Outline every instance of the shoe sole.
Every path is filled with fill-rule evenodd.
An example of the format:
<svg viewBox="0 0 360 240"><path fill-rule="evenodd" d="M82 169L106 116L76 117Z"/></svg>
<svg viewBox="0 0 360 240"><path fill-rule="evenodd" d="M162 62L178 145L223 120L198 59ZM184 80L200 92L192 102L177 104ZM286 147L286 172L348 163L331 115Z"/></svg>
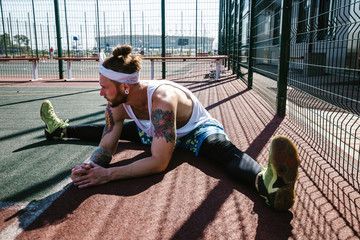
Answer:
<svg viewBox="0 0 360 240"><path fill-rule="evenodd" d="M45 136L47 140L57 140L56 138L52 137L50 133L49 133L47 129L48 127L45 120L43 113L43 108L45 103L47 103L51 105L51 103L47 100L45 100L42 104L40 110L40 116L43 121L44 122L46 127L44 131L45 132Z"/></svg>
<svg viewBox="0 0 360 240"><path fill-rule="evenodd" d="M42 112L44 104L50 102L47 100L43 102L40 109L40 114L41 118L45 123L45 121L43 114L43 110Z"/></svg>
<svg viewBox="0 0 360 240"><path fill-rule="evenodd" d="M52 132L51 133L48 131L48 127L46 123L45 118L43 114L43 109L45 104L47 104L51 106L52 108L52 105L50 101L49 100L45 100L42 104L40 110L40 116L43 121L44 122L46 127L44 131L46 139L49 140L61 140L63 138L64 134L65 133L60 133L60 136L54 136L56 129Z"/></svg>
<svg viewBox="0 0 360 240"><path fill-rule="evenodd" d="M294 186L299 174L298 169L300 162L297 149L293 143L286 137L282 136L276 136L273 140L271 144L270 162L273 166L275 170L278 177L281 177L286 185L280 188L276 193L274 201L274 208L279 211L286 210L292 207L295 201L295 193Z"/></svg>

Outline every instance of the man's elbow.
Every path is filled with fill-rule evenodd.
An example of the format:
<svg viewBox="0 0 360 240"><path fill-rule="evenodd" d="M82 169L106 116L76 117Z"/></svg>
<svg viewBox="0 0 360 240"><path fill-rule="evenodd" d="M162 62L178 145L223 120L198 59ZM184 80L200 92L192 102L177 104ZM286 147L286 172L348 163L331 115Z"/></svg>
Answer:
<svg viewBox="0 0 360 240"><path fill-rule="evenodd" d="M155 173L161 173L165 171L167 169L170 159L160 159L162 160L158 160L158 164L156 165L155 170L154 168Z"/></svg>

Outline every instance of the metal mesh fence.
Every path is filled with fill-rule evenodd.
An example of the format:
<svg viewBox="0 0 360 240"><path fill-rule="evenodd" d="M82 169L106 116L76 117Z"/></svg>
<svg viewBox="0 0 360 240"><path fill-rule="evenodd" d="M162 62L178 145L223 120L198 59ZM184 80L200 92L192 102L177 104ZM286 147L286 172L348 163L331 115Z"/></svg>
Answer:
<svg viewBox="0 0 360 240"><path fill-rule="evenodd" d="M160 55L162 51L162 37L165 37L165 52L169 55L178 55L213 54L217 49L219 1L215 0L192 1L186 0L176 1L114 0L68 0L46 1L12 0L1 0L1 15L3 24L1 24L1 50L0 54L8 56L30 55L49 56L52 49L57 56L60 43L63 53L63 57L70 56L90 56L102 50L108 53L118 44L129 44L133 46L135 51L148 55ZM57 26L61 37L59 42L57 34ZM56 11L54 2L58 2ZM59 17L55 18L58 10ZM164 15L161 14L164 8Z"/></svg>
<svg viewBox="0 0 360 240"><path fill-rule="evenodd" d="M254 15L253 13L254 24L252 25L253 29L254 44L253 51L255 52L254 57L253 65L253 69L258 72L268 76L275 79L276 78L279 62L279 37L281 6L281 0L275 0L273 1L257 1L254 7Z"/></svg>
<svg viewBox="0 0 360 240"><path fill-rule="evenodd" d="M249 56L249 44L250 40L248 27L249 29L250 14L249 1L232 1L228 3L224 2L221 3L222 13L224 15L221 19L220 26L220 33L219 44L221 53L231 56L230 60L228 64L233 70L248 66ZM225 13L230 13L229 23L224 22L227 20L223 17L227 14ZM238 76L246 74L246 70L243 74L239 71L235 71L238 75Z"/></svg>
<svg viewBox="0 0 360 240"><path fill-rule="evenodd" d="M3 56L28 56L41 55L39 56L49 55L50 46L54 46L55 42L54 41L54 8L52 4L48 4L44 1L34 3L31 1L21 1L16 0L12 1L1 1L1 33L0 41L1 45L0 54Z"/></svg>
<svg viewBox="0 0 360 240"><path fill-rule="evenodd" d="M22 80L26 81L32 79L32 64L27 61L19 61L15 64L12 62L2 62L0 63L1 67L0 72L0 76L7 76L6 79ZM3 78L1 77L0 77L1 80Z"/></svg>
<svg viewBox="0 0 360 240"><path fill-rule="evenodd" d="M59 65L57 61L51 61L52 57L97 57L100 51L110 54L117 45L128 44L133 46L133 52L148 56L178 57L212 56L217 54L218 42L218 30L219 0L201 0L195 1L187 0L173 1L158 0L154 1L136 0L69 0L41 1L19 0L1 0L0 47L0 57L7 58L32 57L40 58L38 64L39 77L43 79L50 79L58 77L59 71L66 74L66 65L65 61ZM72 62L73 76L79 78L98 78L98 73L93 70L99 64L93 61L81 61L81 63ZM21 68L26 61L1 62L0 78L18 78L12 69ZM183 68L181 63L166 64L166 68L157 68L162 78L168 73L173 74L178 68ZM32 78L31 63L30 70L20 74L25 79Z"/></svg>
<svg viewBox="0 0 360 240"><path fill-rule="evenodd" d="M321 148L329 163L348 181L359 190L360 178L360 158L359 153L360 147L359 130L360 124L359 113L360 67L359 63L360 31L360 1L301 1L293 2L292 13L290 56L290 68L288 80L289 84L292 88L288 91L288 97L291 102L288 108L291 115L299 124L303 126Z"/></svg>
<svg viewBox="0 0 360 240"><path fill-rule="evenodd" d="M282 106L280 102L287 98L286 105L287 114L307 132L330 165L356 189L360 190L360 133L359 105L360 77L360 0L341 0L320 1L298 0L294 1L282 0L222 0L220 4L221 11L219 24L219 53L230 56L227 66L247 83L249 87L259 92L280 116Z"/></svg>

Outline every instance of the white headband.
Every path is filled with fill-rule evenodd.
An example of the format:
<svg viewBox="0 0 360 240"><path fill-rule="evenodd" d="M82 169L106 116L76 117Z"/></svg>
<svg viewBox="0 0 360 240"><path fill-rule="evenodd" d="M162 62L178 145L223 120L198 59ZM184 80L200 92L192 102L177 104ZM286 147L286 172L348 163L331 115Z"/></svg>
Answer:
<svg viewBox="0 0 360 240"><path fill-rule="evenodd" d="M102 64L106 57L103 51L100 54L100 59L99 57L100 62L99 73L108 78L114 81L121 83L131 84L135 84L139 82L139 72L135 72L130 74L124 73L119 72L115 71L105 68Z"/></svg>

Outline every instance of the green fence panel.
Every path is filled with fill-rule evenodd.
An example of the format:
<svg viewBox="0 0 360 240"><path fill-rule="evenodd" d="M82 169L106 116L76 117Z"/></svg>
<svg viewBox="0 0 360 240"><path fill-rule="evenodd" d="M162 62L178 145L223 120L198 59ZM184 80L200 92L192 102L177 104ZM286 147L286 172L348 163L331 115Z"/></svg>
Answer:
<svg viewBox="0 0 360 240"><path fill-rule="evenodd" d="M54 38L54 8L53 4L46 4L42 1L31 1L19 0L7 1L1 0L1 18L4 23L1 27L0 32L1 36L0 45L0 56L10 56L14 57L21 56L49 56L51 46L55 46L55 42L51 42Z"/></svg>
<svg viewBox="0 0 360 240"><path fill-rule="evenodd" d="M163 0L148 1L144 0L65 0L43 1L17 0L1 0L1 17L4 23L0 25L0 39L1 46L0 57L45 57L50 59L38 62L39 74L42 79L66 78L66 63L61 64L50 58L55 57L90 57L97 56L101 50L109 55L118 44L129 44L133 46L135 53L142 54L146 57L153 56L211 56L218 53L219 0L181 0L177 1ZM77 63L72 64L74 78L97 78L98 74L91 70L99 65L95 62L87 62L82 65ZM0 78L12 78L11 72L16 75L11 69L15 68L21 62L1 63ZM172 69L160 68L163 77L176 70L176 64L171 64ZM29 79L31 75L31 70L24 73L24 79Z"/></svg>
<svg viewBox="0 0 360 240"><path fill-rule="evenodd" d="M254 89L276 110L279 98L286 99L286 114L307 132L330 165L334 169L356 189L360 190L360 121L359 116L360 108L360 0L331 0L327 1L317 0L297 0L291 1L291 8L286 6L286 0L221 0L220 4L219 39L219 52L230 55L228 66L250 86L253 78ZM289 38L283 35L284 25L292 24ZM291 10L291 20L281 20L285 15L289 15ZM289 49L282 54L284 46ZM281 81L282 91L279 87L279 77Z"/></svg>
<svg viewBox="0 0 360 240"><path fill-rule="evenodd" d="M360 109L360 94L360 55L359 51L360 43L359 39L360 33L360 1L302 1L293 2L292 19L292 32L290 48L290 67L288 81L291 88L288 92L289 103L288 108L289 115L310 134L328 160L329 164L357 189L360 190L360 158L359 154L360 146L360 121L359 117Z"/></svg>

